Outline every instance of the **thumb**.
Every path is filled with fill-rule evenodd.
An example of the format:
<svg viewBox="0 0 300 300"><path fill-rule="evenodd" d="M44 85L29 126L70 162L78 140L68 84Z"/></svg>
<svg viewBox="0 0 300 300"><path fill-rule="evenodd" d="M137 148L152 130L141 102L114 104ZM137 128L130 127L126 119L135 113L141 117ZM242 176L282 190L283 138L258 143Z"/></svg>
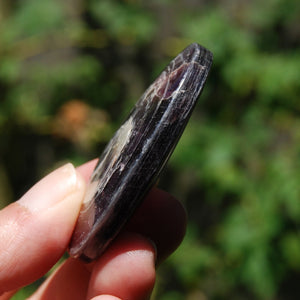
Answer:
<svg viewBox="0 0 300 300"><path fill-rule="evenodd" d="M40 277L44 274L53 266L66 250L74 228L81 204L85 188L84 181L71 164L67 164L51 173L40 181L32 188L19 200L0 211L0 295L4 292L9 290L16 289L32 282Z"/></svg>

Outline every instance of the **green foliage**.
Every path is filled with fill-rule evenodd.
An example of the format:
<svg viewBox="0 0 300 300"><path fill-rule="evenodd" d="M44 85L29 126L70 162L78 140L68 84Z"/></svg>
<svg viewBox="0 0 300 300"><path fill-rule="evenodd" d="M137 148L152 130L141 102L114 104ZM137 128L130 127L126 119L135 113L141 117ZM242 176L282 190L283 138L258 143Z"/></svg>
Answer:
<svg viewBox="0 0 300 300"><path fill-rule="evenodd" d="M190 42L199 42L214 53L214 64L206 86L188 126L170 162L168 172L173 175L161 179L162 187L183 199L189 215L188 234L181 247L160 269L155 299L299 299L300 247L299 229L300 211L300 108L299 104L300 84L300 2L296 0L212 1L120 1L93 0L87 1L26 0L17 2L1 1L0 8L0 205L5 206L8 199L17 198L47 170L65 160L83 162L98 155L113 131L153 78L170 59Z"/></svg>
<svg viewBox="0 0 300 300"><path fill-rule="evenodd" d="M155 20L142 6L137 3L124 5L124 3L116 1L107 1L109 0L99 1L93 0L91 3L91 14L103 24L106 28L108 35L112 38L124 44L133 43L137 44L150 41L153 39L155 31Z"/></svg>

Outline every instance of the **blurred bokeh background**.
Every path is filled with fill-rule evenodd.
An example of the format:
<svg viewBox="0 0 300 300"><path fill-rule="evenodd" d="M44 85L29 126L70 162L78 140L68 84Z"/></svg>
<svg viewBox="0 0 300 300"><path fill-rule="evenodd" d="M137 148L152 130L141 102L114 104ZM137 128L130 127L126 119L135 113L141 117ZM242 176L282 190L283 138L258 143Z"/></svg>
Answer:
<svg viewBox="0 0 300 300"><path fill-rule="evenodd" d="M164 0L160 1L134 0L15 0L0 0L0 201L1 207L18 198L40 178L54 168L68 161L77 165L98 156L113 133L121 123L144 90L174 56L191 42L197 42L214 52L214 64L203 93L190 122L160 181L160 185L185 203L189 217L187 236L182 245L170 259L160 268L153 299L167 300L246 299L300 299L300 62L300 2L296 0ZM34 286L21 291L14 299L24 299Z"/></svg>

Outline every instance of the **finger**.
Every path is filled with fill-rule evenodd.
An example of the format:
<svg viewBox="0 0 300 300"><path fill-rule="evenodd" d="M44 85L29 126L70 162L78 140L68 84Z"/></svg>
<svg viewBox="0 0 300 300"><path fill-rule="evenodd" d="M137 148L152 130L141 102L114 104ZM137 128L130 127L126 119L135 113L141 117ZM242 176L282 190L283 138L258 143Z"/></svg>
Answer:
<svg viewBox="0 0 300 300"><path fill-rule="evenodd" d="M185 234L187 219L186 213L181 203L172 196L166 192L156 188L153 188L146 197L142 204L138 209L129 223L126 230L139 233L151 239L157 247L157 263L159 263L172 253L180 244Z"/></svg>
<svg viewBox="0 0 300 300"><path fill-rule="evenodd" d="M88 299L101 295L107 297L109 295L123 299L147 299L150 295L155 282L155 248L151 242L139 234L129 233L122 233L112 244L106 252L98 259L93 268L88 294Z"/></svg>
<svg viewBox="0 0 300 300"><path fill-rule="evenodd" d="M70 258L61 265L58 268L39 288L35 294L30 298L31 300L38 299L48 300L57 299L66 299L79 300L86 299L89 281L91 273L87 269L85 264L79 260Z"/></svg>
<svg viewBox="0 0 300 300"><path fill-rule="evenodd" d="M110 295L101 295L99 296L94 297L90 300L123 300L121 299L118 297L117 297Z"/></svg>
<svg viewBox="0 0 300 300"><path fill-rule="evenodd" d="M92 172L96 165L98 161L98 159L94 159L90 161L89 161L82 165L77 167L76 169L81 175L84 178L85 182L88 182Z"/></svg>
<svg viewBox="0 0 300 300"><path fill-rule="evenodd" d="M7 300L11 299L12 296L16 293L17 293L18 290L14 290L12 291L5 292L2 294L0 294L0 300Z"/></svg>
<svg viewBox="0 0 300 300"><path fill-rule="evenodd" d="M89 265L87 265L76 259L69 259L56 270L43 284L31 299L41 299L45 300L49 299L70 299L77 300L86 299L88 284L90 279L87 300L96 297L95 299L110 300L125 299L145 299L151 293L155 280L155 271L154 267L155 257L155 251L153 245L148 240L141 236L136 234L122 233L112 244L99 260Z"/></svg>
<svg viewBox="0 0 300 300"><path fill-rule="evenodd" d="M19 200L0 211L0 295L5 291L12 290L29 283L35 280L41 276L54 265L64 252L69 242L79 211L85 189L85 184L83 180L70 163L53 172L40 181Z"/></svg>

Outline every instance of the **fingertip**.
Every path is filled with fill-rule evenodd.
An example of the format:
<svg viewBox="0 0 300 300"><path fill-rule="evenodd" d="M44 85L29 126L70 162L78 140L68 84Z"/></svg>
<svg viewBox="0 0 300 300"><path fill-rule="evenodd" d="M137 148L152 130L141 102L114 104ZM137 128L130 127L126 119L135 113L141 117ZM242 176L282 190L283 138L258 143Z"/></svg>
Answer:
<svg viewBox="0 0 300 300"><path fill-rule="evenodd" d="M65 252L75 225L85 190L85 183L81 176L70 163L49 174L28 191L20 200L12 204L0 211L0 291L10 290L31 282L40 277L50 269Z"/></svg>
<svg viewBox="0 0 300 300"><path fill-rule="evenodd" d="M88 182L93 171L98 161L98 159L94 159L90 161L89 161L84 164L80 165L81 166L76 167L76 169L81 175L84 178L85 182Z"/></svg>
<svg viewBox="0 0 300 300"><path fill-rule="evenodd" d="M42 213L51 208L56 204L60 202L65 200L69 195L78 192L83 193L85 183L84 182L81 175L76 170L71 163L68 163L63 166L55 170L46 176L37 183L25 194L16 202L20 205L25 207L28 210L33 213Z"/></svg>
<svg viewBox="0 0 300 300"><path fill-rule="evenodd" d="M144 201L133 217L130 221L127 227L127 230L139 233L147 237L153 241L157 249L157 264L161 263L164 259L177 249L185 236L187 221L187 214L181 202L168 193L157 188L153 188L146 197Z"/></svg>
<svg viewBox="0 0 300 300"><path fill-rule="evenodd" d="M99 295L112 295L115 297L123 299L147 299L151 293L155 283L155 250L152 243L144 237L135 233L123 233L115 240L109 248L98 260L94 265L89 290L88 297L95 297Z"/></svg>

